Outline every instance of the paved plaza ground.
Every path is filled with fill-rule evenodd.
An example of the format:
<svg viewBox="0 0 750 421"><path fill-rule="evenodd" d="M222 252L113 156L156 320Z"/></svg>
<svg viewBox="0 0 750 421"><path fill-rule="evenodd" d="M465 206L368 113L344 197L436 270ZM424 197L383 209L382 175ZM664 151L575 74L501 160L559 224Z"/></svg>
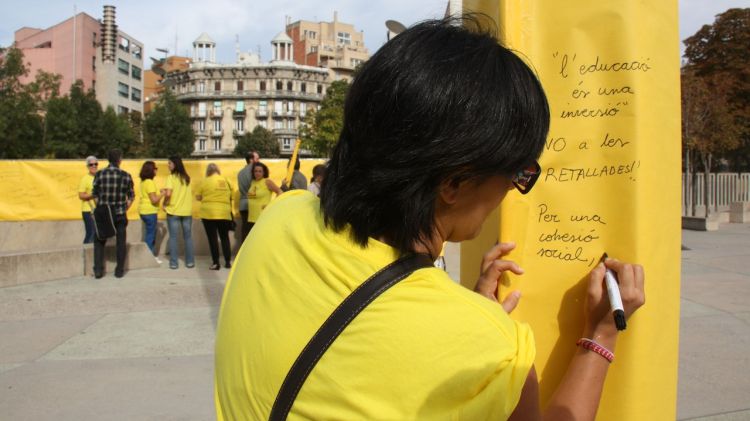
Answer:
<svg viewBox="0 0 750 421"><path fill-rule="evenodd" d="M0 420L210 420L214 418L212 391L213 342L218 306L227 270L209 271L206 257L198 260L197 269L168 270L165 262L161 268L130 271L121 281L110 275L100 280L82 277L0 288ZM680 353L677 419L709 421L750 420L750 224L725 224L716 232L683 231L682 270ZM454 263L456 249L450 248L446 259Z"/></svg>

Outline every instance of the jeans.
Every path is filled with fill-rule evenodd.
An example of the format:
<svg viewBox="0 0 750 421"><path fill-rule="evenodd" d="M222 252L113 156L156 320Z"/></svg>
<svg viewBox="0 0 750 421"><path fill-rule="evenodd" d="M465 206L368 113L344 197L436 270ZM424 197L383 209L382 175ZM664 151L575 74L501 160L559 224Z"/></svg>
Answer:
<svg viewBox="0 0 750 421"><path fill-rule="evenodd" d="M87 212L82 212L82 217L84 224L85 230L85 234L83 244L93 243L95 236L95 230L94 219L91 211Z"/></svg>
<svg viewBox="0 0 750 421"><path fill-rule="evenodd" d="M217 233L221 243L222 251L226 265L229 265L231 260L231 251L228 230L230 223L228 220L220 220L202 219L202 220L207 237L213 264L218 265L219 263L219 254L217 238Z"/></svg>
<svg viewBox="0 0 750 421"><path fill-rule="evenodd" d="M144 241L147 245L153 254L156 255L155 248L156 229L157 219L157 214L149 214L145 215L139 215L144 225L145 231L144 237Z"/></svg>
<svg viewBox="0 0 750 421"><path fill-rule="evenodd" d="M116 231L116 261L115 276L120 277L124 274L124 267L127 249L126 248L126 229L128 221L126 215L115 215L114 219ZM96 277L101 277L104 273L104 253L107 239L101 240L95 237L94 244L94 273Z"/></svg>
<svg viewBox="0 0 750 421"><path fill-rule="evenodd" d="M178 255L177 236L181 226L185 249L185 263L187 267L193 267L195 263L193 245L191 232L192 226L192 216L177 216L167 214L167 223L169 235L168 243L170 255L170 268L178 268Z"/></svg>

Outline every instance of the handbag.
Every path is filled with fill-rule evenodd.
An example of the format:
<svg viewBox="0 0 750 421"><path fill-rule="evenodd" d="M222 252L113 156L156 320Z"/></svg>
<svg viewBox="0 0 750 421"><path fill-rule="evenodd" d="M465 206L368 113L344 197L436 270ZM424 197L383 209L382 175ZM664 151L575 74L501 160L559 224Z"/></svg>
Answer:
<svg viewBox="0 0 750 421"><path fill-rule="evenodd" d="M236 227L236 222L234 218L233 209L233 192L230 187L230 197L229 195L230 203L230 218L227 225L229 231L235 231ZM226 178L225 179L227 185L231 186Z"/></svg>
<svg viewBox="0 0 750 421"><path fill-rule="evenodd" d="M408 276L417 269L433 267L433 259L425 254L413 254L401 258L384 267L369 278L344 299L320 327L304 348L293 364L286 376L280 388L269 416L269 421L281 421L285 420L301 388L309 374L331 344L356 316L377 297L388 289Z"/></svg>
<svg viewBox="0 0 750 421"><path fill-rule="evenodd" d="M111 206L102 204L96 207L94 211L95 232L97 239L102 240L115 236L116 232L114 217Z"/></svg>

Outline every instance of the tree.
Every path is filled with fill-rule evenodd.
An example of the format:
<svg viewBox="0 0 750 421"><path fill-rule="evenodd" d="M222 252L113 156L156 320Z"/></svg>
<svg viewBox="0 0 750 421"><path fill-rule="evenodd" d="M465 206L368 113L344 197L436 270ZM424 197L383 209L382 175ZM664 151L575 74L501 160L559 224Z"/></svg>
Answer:
<svg viewBox="0 0 750 421"><path fill-rule="evenodd" d="M42 119L35 99L30 90L19 81L21 77L28 75L28 70L23 62L23 54L19 49L10 48L3 51L0 57L0 159L17 159L41 156L42 146L43 126Z"/></svg>
<svg viewBox="0 0 750 421"><path fill-rule="evenodd" d="M131 156L135 150L136 142L134 134L129 122L130 114L117 114L112 106L108 106L102 116L102 125L103 133L105 133L104 146L106 151L116 148L121 150L124 156Z"/></svg>
<svg viewBox="0 0 750 421"><path fill-rule="evenodd" d="M278 141L270 131L260 126L256 126L251 133L246 133L240 137L237 146L235 147L234 154L240 157L245 157L247 153L254 150L258 152L261 157L276 158L280 157L280 150Z"/></svg>
<svg viewBox="0 0 750 421"><path fill-rule="evenodd" d="M750 8L743 9L730 9L718 15L713 25L705 25L694 35L685 40L686 73L690 75L690 84L703 84L708 93L703 99L711 102L711 106L719 108L711 111L710 124L706 125L704 132L692 130L694 138L700 140L699 152L704 153L703 160L710 171L711 160L717 156L728 160L731 167L739 170L742 165L747 165L750 159L747 155L750 150L750 48ZM740 146L745 153L738 154ZM683 91L687 86L683 82Z"/></svg>
<svg viewBox="0 0 750 421"><path fill-rule="evenodd" d="M305 118L304 124L301 128L300 133L303 147L320 156L328 157L334 146L338 141L343 125L344 104L345 98L349 88L348 82L344 80L334 81L329 87L318 111L311 110Z"/></svg>
<svg viewBox="0 0 750 421"><path fill-rule="evenodd" d="M188 111L185 106L179 103L171 91L165 90L161 95L158 102L154 108L146 117L144 123L144 137L145 147L151 157L158 158L167 158L173 155L182 157L189 156L194 150L194 136Z"/></svg>

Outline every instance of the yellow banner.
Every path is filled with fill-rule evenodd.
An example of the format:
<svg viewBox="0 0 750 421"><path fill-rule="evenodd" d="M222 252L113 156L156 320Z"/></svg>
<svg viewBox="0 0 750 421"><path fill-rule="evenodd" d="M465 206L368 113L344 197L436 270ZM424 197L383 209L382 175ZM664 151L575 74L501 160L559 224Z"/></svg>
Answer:
<svg viewBox="0 0 750 421"><path fill-rule="evenodd" d="M574 352L582 328L585 277L605 251L614 258L643 264L646 272L646 305L633 317L617 342L616 358L609 371L598 420L675 420L678 349L680 250L680 134L679 45L676 0L658 2L503 0L499 1L464 1L464 11L480 11L497 20L503 39L536 69L550 101L552 124L541 160L542 175L530 195L510 193L500 208L500 241L516 241L519 246L509 258L518 262L526 271L521 277L511 276L505 292L519 288L524 296L513 317L531 324L537 340L537 362L543 405L550 398Z"/></svg>
<svg viewBox="0 0 750 421"><path fill-rule="evenodd" d="M84 160L76 161L48 160L31 160L27 161L0 161L0 221L61 220L73 220L81 218L81 202L78 198L78 188L81 178L88 173ZM205 171L208 164L212 162L217 164L222 174L232 183L235 193L233 197L235 212L238 204L237 174L245 165L245 161L240 159L224 160L204 160L184 161L186 169L191 178L191 185L194 191L205 177ZM137 211L140 192L140 182L139 173L144 160L123 160L121 168L131 174L134 182L136 201L128 212L128 219L133 220L140 218ZM286 173L287 159L271 159L262 161L269 167L270 177L279 186ZM158 189L164 187L169 172L166 160L154 160L159 170L154 180ZM314 166L325 161L317 159L301 160L301 170L309 180ZM201 202L193 201L193 216L197 217ZM99 169L108 166L106 159L101 159ZM159 215L161 219L166 217L162 210Z"/></svg>

